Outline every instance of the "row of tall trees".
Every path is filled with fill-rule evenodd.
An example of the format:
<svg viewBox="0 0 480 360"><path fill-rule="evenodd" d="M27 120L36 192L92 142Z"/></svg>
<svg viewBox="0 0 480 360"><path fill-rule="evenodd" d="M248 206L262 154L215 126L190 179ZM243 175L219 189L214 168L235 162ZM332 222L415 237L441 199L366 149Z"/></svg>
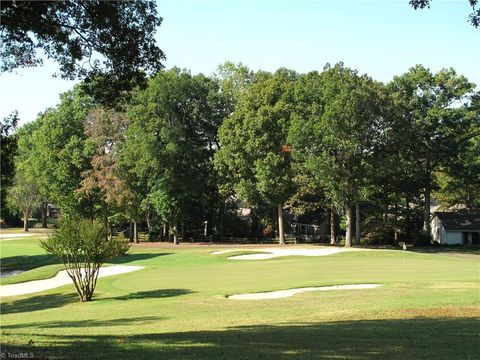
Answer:
<svg viewBox="0 0 480 360"><path fill-rule="evenodd" d="M179 233L184 237L186 229L202 229L207 224L207 231L228 234L239 229L235 214L235 202L243 201L264 222L277 223L279 242L284 243L284 212L293 213L305 212L312 208L330 213L333 242L342 214L346 220L346 246L360 240L360 236L378 233L398 239L417 236L421 227L428 234L430 223L430 201L432 194L446 206L461 205L471 209L479 209L480 145L479 97L474 85L450 68L434 74L422 66L416 66L385 85L340 64L325 67L323 71L300 74L283 68L273 73L251 71L245 66L226 63L213 76L195 75L176 68L158 73L149 80L145 89L134 90L122 103L110 108L93 99L80 87L62 96L60 105L46 111L33 123L25 125L16 132L15 172L10 193L12 198L18 188L30 189L38 203L53 203L60 207L62 216L77 215L102 219L107 224L132 223L132 239L137 240L138 223L146 224L150 232L178 241ZM416 221L423 207L423 222Z"/></svg>

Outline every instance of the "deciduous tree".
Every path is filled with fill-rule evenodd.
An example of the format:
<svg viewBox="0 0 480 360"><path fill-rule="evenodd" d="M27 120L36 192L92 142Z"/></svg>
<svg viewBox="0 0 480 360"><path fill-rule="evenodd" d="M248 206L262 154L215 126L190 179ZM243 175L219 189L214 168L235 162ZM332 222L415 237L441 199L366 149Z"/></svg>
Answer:
<svg viewBox="0 0 480 360"><path fill-rule="evenodd" d="M297 91L297 112L293 118L289 139L293 145L292 150L293 157L301 160L311 176L317 180L329 199L339 208L345 208L347 219L347 232L345 246L351 246L353 234L353 206L362 199L362 194L365 184L365 170L375 146L375 141L380 130L381 114L381 104L379 94L379 85L366 75L360 76L356 71L346 68L341 63L331 67L327 65L322 74L310 73L300 81Z"/></svg>
<svg viewBox="0 0 480 360"><path fill-rule="evenodd" d="M436 187L435 172L457 156L459 146L471 136L464 132L471 128L474 114L467 108L473 93L474 84L470 83L464 76L460 76L452 69L443 69L435 74L421 65L417 65L404 74L396 77L388 85L396 113L396 129L403 129L398 134L407 147L406 151L409 155L409 160L406 164L411 171L416 171L421 182L424 204L424 223L423 228L426 234L430 234L430 211L431 193Z"/></svg>
<svg viewBox="0 0 480 360"><path fill-rule="evenodd" d="M132 121L126 134L127 139L123 151L124 162L135 183L147 187L144 201L148 202L163 221L169 223L176 244L178 240L178 225L201 218L201 206L207 189L209 166L213 150L212 135L216 133L216 125L215 112L208 100L211 92L210 81L202 75L192 76L187 72L175 68L167 72L160 73L150 81L147 89L136 94L132 105L129 109L129 115Z"/></svg>
<svg viewBox="0 0 480 360"><path fill-rule="evenodd" d="M91 106L91 99L76 89L61 95L61 103L55 108L47 109L34 123L25 125L25 130L19 128L18 147L18 153L15 167L26 174L37 184L42 200L46 200L57 205L64 215L72 214L84 211L86 207L82 203L82 199L77 192L81 179L80 173L89 167L90 158L93 154L93 149L85 148L85 136L83 123Z"/></svg>
<svg viewBox="0 0 480 360"><path fill-rule="evenodd" d="M260 74L255 82L247 90L232 115L225 120L219 131L221 147L215 158L216 168L222 178L225 182L224 187L232 189L237 197L254 207L273 206L277 207L279 228L278 234L280 243L284 243L283 215L283 206L292 193L293 183L290 162L290 147L287 142L292 106L293 85L297 76L294 72L284 69L280 69L274 74Z"/></svg>
<svg viewBox="0 0 480 360"><path fill-rule="evenodd" d="M162 20L157 14L155 1L2 1L0 13L1 19L1 71L7 71L15 68L36 66L42 63L42 53L48 58L55 60L60 66L60 75L67 79L80 78L85 80L85 86L95 98L106 103L115 103L118 97L138 85L145 85L145 75L151 75L160 70L165 56L156 44L154 35Z"/></svg>
<svg viewBox="0 0 480 360"><path fill-rule="evenodd" d="M1 181L0 196L1 216L4 221L8 222L10 215L6 203L7 189L13 184L14 178L14 161L17 150L17 135L15 134L15 130L18 124L18 112L16 111L3 119L0 125L0 148L1 160L0 164L1 168L0 171Z"/></svg>
<svg viewBox="0 0 480 360"><path fill-rule="evenodd" d="M61 260L67 273L74 283L78 295L81 302L91 301L97 282L99 271L104 262L113 258L126 255L129 250L129 243L119 238L112 238L107 241L105 235L106 230L101 223L90 220L75 218L63 219L60 228L54 231L47 240L42 240L41 245L47 252Z"/></svg>
<svg viewBox="0 0 480 360"><path fill-rule="evenodd" d="M478 2L478 0L467 0L472 9L472 11L469 16L469 22L476 28L480 26L480 9L477 8ZM427 7L429 8L430 6L431 0L410 0L409 2L411 6L415 9L423 9Z"/></svg>
<svg viewBox="0 0 480 360"><path fill-rule="evenodd" d="M13 185L7 190L7 206L14 212L19 212L23 218L23 228L26 233L28 230L28 220L34 209L39 203L39 195L38 188L35 181L30 178L24 173L20 171L17 171Z"/></svg>

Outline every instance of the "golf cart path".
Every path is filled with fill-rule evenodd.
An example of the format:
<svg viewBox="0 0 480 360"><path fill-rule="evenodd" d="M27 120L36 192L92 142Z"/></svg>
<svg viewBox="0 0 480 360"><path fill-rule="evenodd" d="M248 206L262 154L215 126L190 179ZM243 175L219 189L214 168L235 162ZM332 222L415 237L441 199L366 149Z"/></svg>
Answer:
<svg viewBox="0 0 480 360"><path fill-rule="evenodd" d="M211 254L216 255L239 251L253 251L260 252L262 253L240 255L229 257L230 260L263 260L277 257L292 256L325 256L348 251L363 251L366 249L348 248L324 247L320 248L273 248L251 249L235 249L212 252Z"/></svg>
<svg viewBox="0 0 480 360"><path fill-rule="evenodd" d="M63 270L58 272L56 276L48 279L38 280L21 283L6 285L0 285L0 297L15 296L45 291L66 285L73 284L73 282L65 270ZM115 265L100 268L98 278L121 274L139 270L145 268L142 266Z"/></svg>
<svg viewBox="0 0 480 360"><path fill-rule="evenodd" d="M381 285L379 284L351 284L349 285L339 285L316 287L310 287L291 289L275 291L254 293L238 294L227 296L228 299L239 300L263 300L276 299L290 297L296 294L305 292L320 291L345 290L375 289Z"/></svg>

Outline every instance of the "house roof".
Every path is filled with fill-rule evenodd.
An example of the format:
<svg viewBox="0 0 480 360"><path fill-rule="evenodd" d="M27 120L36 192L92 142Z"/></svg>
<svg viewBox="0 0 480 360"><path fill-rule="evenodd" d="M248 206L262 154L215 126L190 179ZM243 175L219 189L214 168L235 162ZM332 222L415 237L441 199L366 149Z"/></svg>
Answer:
<svg viewBox="0 0 480 360"><path fill-rule="evenodd" d="M480 214L459 213L445 212L436 212L435 214L439 219L442 223L445 230L468 231L480 231Z"/></svg>

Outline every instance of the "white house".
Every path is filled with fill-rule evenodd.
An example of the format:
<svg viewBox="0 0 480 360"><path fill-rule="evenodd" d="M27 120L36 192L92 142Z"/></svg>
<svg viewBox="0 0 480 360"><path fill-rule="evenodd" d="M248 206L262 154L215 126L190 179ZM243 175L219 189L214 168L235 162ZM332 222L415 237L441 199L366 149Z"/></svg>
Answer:
<svg viewBox="0 0 480 360"><path fill-rule="evenodd" d="M432 236L433 241L444 244L480 245L480 214L457 213L449 212L435 212L431 221Z"/></svg>

